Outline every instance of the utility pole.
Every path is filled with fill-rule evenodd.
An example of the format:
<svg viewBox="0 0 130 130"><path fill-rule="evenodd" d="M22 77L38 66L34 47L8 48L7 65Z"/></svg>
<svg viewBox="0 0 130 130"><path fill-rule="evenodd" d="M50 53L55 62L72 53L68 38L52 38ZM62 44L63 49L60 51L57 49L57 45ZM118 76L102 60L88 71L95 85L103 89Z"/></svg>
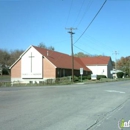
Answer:
<svg viewBox="0 0 130 130"><path fill-rule="evenodd" d="M119 53L116 51L114 52L115 56L115 69L117 69L116 62L117 61L116 57Z"/></svg>
<svg viewBox="0 0 130 130"><path fill-rule="evenodd" d="M72 31L78 29L76 28L66 28L67 30L71 30L67 33L70 33L71 39L71 50L72 64L72 82L74 82L74 60L73 47L73 34L76 34Z"/></svg>

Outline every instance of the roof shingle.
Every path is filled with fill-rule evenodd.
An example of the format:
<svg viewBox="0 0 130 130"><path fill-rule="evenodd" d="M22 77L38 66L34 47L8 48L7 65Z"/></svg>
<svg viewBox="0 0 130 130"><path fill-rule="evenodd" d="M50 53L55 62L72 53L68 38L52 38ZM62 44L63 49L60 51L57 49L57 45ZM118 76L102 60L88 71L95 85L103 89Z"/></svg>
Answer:
<svg viewBox="0 0 130 130"><path fill-rule="evenodd" d="M94 57L83 57L79 59L86 65L107 65L109 62L111 58L107 56L98 56Z"/></svg>

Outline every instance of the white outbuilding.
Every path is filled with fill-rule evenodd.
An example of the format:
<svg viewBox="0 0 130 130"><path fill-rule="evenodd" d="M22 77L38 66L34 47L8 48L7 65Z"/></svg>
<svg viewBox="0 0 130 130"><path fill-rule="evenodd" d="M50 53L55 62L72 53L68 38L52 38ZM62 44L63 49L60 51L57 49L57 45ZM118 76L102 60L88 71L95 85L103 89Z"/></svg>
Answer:
<svg viewBox="0 0 130 130"><path fill-rule="evenodd" d="M113 67L111 57L105 56L98 56L94 57L84 57L80 58L82 62L86 65L86 67L90 69L94 75L104 75L108 78L112 78L111 70L113 70Z"/></svg>

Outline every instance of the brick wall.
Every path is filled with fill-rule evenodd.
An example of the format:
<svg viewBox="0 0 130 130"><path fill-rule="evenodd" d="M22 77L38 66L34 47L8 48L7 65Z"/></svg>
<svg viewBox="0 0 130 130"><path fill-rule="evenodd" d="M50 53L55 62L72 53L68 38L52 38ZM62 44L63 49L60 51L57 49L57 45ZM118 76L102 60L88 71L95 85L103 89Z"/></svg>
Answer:
<svg viewBox="0 0 130 130"><path fill-rule="evenodd" d="M12 67L11 72L11 78L20 78L21 76L21 59Z"/></svg>
<svg viewBox="0 0 130 130"><path fill-rule="evenodd" d="M45 57L43 59L43 78L56 78L56 69L54 65Z"/></svg>

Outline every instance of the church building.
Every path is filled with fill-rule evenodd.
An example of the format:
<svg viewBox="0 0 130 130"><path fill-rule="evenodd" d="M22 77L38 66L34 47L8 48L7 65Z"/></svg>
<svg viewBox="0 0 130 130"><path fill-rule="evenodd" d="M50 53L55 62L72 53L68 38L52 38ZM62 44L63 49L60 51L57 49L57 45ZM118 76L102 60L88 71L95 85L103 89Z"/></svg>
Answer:
<svg viewBox="0 0 130 130"><path fill-rule="evenodd" d="M55 79L61 77L67 76L71 76L72 74L72 60L71 56L66 54L47 49L34 46L31 46L26 50L21 55L10 68L11 70L11 82L17 82L26 83L35 82L39 83L40 81L44 81L47 79ZM80 76L80 68L83 68L83 75L90 75L92 72L89 68L85 66L85 64L79 59L81 58L74 57L74 75L76 76Z"/></svg>

